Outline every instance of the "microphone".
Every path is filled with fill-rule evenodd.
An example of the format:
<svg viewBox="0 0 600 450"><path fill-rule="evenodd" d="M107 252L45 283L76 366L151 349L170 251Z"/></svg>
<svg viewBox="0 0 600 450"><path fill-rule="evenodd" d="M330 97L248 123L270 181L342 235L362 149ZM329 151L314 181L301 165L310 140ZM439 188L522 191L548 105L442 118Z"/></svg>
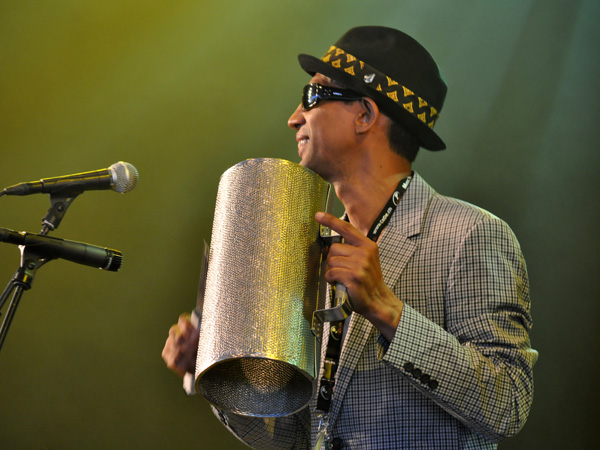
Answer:
<svg viewBox="0 0 600 450"><path fill-rule="evenodd" d="M99 170L43 179L37 181L20 183L6 188L0 192L0 196L5 195L26 195L38 193L47 193L78 194L88 190L97 190L112 189L120 193L125 193L133 189L136 185L139 177L137 169L132 165L126 162L120 161L105 169Z"/></svg>
<svg viewBox="0 0 600 450"><path fill-rule="evenodd" d="M18 232L8 229L0 228L0 242L5 242L17 245L21 245L33 249L42 257L50 259L60 258L81 264L110 271L118 271L122 263L122 254L120 251L92 245L80 242L72 241L41 235L37 235L25 232Z"/></svg>

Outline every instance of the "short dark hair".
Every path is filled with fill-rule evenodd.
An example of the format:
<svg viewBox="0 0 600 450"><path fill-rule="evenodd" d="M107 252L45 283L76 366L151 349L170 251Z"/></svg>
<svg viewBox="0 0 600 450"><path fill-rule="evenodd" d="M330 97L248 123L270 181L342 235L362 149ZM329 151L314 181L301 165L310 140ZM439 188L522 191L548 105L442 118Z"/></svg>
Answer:
<svg viewBox="0 0 600 450"><path fill-rule="evenodd" d="M388 137L390 146L394 152L407 159L411 164L415 160L420 146L416 135L406 130L406 128L391 119L388 131Z"/></svg>

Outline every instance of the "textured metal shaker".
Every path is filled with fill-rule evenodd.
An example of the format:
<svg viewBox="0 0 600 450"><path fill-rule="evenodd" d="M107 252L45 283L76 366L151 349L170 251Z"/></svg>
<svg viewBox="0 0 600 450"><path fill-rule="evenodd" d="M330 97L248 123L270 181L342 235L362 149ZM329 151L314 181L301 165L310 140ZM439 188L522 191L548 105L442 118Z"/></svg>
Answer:
<svg viewBox="0 0 600 450"><path fill-rule="evenodd" d="M308 404L316 389L318 344L311 331L312 312L324 306L326 284L322 277L322 245L319 235L319 225L314 219L315 212L328 210L330 186L315 173L297 164L285 160L264 158L243 161L227 170L221 177L218 190L211 242L195 378L197 391L217 407L241 415L261 417L278 417L296 412Z"/></svg>

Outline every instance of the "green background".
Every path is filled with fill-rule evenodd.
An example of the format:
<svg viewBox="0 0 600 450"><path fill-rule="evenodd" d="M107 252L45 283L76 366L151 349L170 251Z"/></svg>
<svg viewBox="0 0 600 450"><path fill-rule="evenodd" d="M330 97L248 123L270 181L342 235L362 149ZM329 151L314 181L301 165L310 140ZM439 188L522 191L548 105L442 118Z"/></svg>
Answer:
<svg viewBox="0 0 600 450"><path fill-rule="evenodd" d="M500 445L504 449L588 449L596 433L600 409L596 381L599 371L598 195L600 66L598 62L600 3L593 0L412 1L390 0L219 1L183 0L26 1L0 3L0 186L106 167L122 159L139 168L141 182L131 193L88 192L76 199L54 236L120 249L124 254L123 269L114 274L60 260L40 268L31 291L25 293L0 356L0 449L223 449L244 448L214 419L205 400L185 397L178 378L164 367L160 354L168 329L181 312L191 310L195 301L203 238L209 240L219 175L229 167L248 157L280 157L297 162L295 136L285 122L298 103L301 89L308 79L297 64L296 54L305 52L320 56L345 31L354 25L374 24L398 27L421 41L437 59L450 88L436 131L445 139L449 150L438 154L422 152L414 167L440 192L478 204L506 220L518 235L530 270L534 315L533 346L539 350L534 404L528 424L518 436ZM37 232L49 204L47 195L0 198L0 227ZM0 278L8 281L19 264L18 248L4 243L0 247Z"/></svg>

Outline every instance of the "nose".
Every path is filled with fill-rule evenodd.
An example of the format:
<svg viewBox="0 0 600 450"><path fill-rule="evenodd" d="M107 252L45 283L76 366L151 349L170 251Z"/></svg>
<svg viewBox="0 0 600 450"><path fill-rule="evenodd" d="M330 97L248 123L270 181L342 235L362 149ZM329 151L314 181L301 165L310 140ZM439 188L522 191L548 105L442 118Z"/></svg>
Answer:
<svg viewBox="0 0 600 450"><path fill-rule="evenodd" d="M304 114L303 115L302 105L300 104L293 113L288 120L288 126L293 129L297 130L301 125L305 123Z"/></svg>

